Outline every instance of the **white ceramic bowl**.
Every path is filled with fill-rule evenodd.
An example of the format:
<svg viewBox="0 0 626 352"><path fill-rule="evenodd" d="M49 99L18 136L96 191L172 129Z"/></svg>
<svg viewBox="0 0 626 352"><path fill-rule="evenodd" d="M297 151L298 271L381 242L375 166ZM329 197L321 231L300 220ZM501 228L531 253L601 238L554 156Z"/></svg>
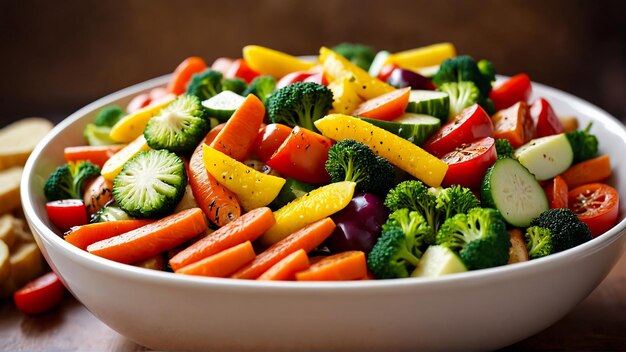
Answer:
<svg viewBox="0 0 626 352"><path fill-rule="evenodd" d="M133 86L103 98L78 111L59 124L38 146L27 163L22 184L22 200L29 223L47 260L76 298L108 326L137 343L159 350L416 350L482 350L503 347L535 334L553 324L590 293L604 278L622 254L626 245L626 224L624 207L620 210L619 223L607 233L578 247L536 261L454 275L438 279L408 279L329 283L259 282L184 276L120 264L91 255L67 243L53 231L46 215L42 190L45 179L55 167L63 163L63 147L83 144L82 131L97 109L112 103L126 104L133 95L165 83L168 77L162 77ZM554 89L535 84L535 95L547 97L560 115L577 115L583 126L589 121L594 121L592 132L599 137L602 153L610 153L614 176L608 181L626 196L626 162L622 154L626 149L626 131L623 125L600 109L580 99Z"/></svg>

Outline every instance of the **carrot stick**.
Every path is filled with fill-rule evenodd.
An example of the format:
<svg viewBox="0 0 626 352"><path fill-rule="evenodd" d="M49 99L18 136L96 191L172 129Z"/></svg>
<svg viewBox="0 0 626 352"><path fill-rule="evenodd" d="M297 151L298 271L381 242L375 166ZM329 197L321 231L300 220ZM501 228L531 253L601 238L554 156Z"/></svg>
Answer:
<svg viewBox="0 0 626 352"><path fill-rule="evenodd" d="M126 145L118 144L119 145L96 146L80 146L66 147L64 150L64 157L67 162L76 162L80 160L87 160L100 167L102 167L107 160L113 155L123 148Z"/></svg>
<svg viewBox="0 0 626 352"><path fill-rule="evenodd" d="M205 70L207 66L203 59L199 57L188 57L179 64L173 73L167 87L167 91L179 95L186 91L186 86L188 82L191 78L193 74L199 73Z"/></svg>
<svg viewBox="0 0 626 352"><path fill-rule="evenodd" d="M295 280L295 273L301 271L308 269L310 265L306 252L302 249L299 249L284 258L275 264L256 279L259 280Z"/></svg>
<svg viewBox="0 0 626 352"><path fill-rule="evenodd" d="M181 268L174 272L181 274L215 277L227 277L241 267L254 259L255 253L250 240L227 249Z"/></svg>
<svg viewBox="0 0 626 352"><path fill-rule="evenodd" d="M238 202L236 195L218 182L212 175L207 172L203 160L203 147L205 143L203 140L198 146L193 153L190 159L188 171L189 179L189 184L196 202L211 222L221 227L237 218L241 215L241 208ZM205 140L209 139L214 128L207 136Z"/></svg>
<svg viewBox="0 0 626 352"><path fill-rule="evenodd" d="M196 242L178 253L170 259L170 266L176 271L183 267L226 249L247 241L253 241L260 236L270 227L276 222L272 212L268 207L261 207L253 210L236 219Z"/></svg>
<svg viewBox="0 0 626 352"><path fill-rule="evenodd" d="M86 250L87 247L92 244L136 229L151 223L154 221L150 220L122 220L120 221L116 221L96 223L73 227L70 230L64 237L66 241L81 249Z"/></svg>
<svg viewBox="0 0 626 352"><path fill-rule="evenodd" d="M304 227L276 243L261 253L250 263L234 273L231 277L239 279L255 279L281 260L292 253L300 249L304 249L307 253L322 243L335 229L335 224L331 218L325 218Z"/></svg>
<svg viewBox="0 0 626 352"><path fill-rule="evenodd" d="M575 164L562 173L561 176L566 182L570 189L585 184L603 181L611 175L611 170L610 159L608 155L601 155L601 156Z"/></svg>
<svg viewBox="0 0 626 352"><path fill-rule="evenodd" d="M265 114L265 108L262 102L254 95L250 93L233 114L224 127L210 144L211 147L239 161L243 161L250 153L252 147L263 121Z"/></svg>
<svg viewBox="0 0 626 352"><path fill-rule="evenodd" d="M367 275L367 269L364 251L348 251L329 256L312 265L309 269L296 273L296 280L301 281L336 281L364 279Z"/></svg>
<svg viewBox="0 0 626 352"><path fill-rule="evenodd" d="M524 144L533 138L535 133L534 123L529 113L529 109L527 103L523 101L520 101L506 109L499 111L491 118L494 125L494 131L493 138L496 139L503 138L509 140L512 146L516 148Z"/></svg>
<svg viewBox="0 0 626 352"><path fill-rule="evenodd" d="M176 213L134 230L92 244L87 247L87 251L98 256L122 263L133 263L150 257L175 247L205 231L207 226L203 213L200 208L192 208Z"/></svg>
<svg viewBox="0 0 626 352"><path fill-rule="evenodd" d="M565 180L562 176L558 175L549 182L543 187L549 202L550 208L568 208L568 194L569 188Z"/></svg>

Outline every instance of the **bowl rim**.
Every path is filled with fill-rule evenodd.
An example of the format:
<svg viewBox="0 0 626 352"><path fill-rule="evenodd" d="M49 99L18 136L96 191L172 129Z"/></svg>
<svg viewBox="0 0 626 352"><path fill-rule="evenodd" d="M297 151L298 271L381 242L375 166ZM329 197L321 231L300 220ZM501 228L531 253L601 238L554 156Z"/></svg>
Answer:
<svg viewBox="0 0 626 352"><path fill-rule="evenodd" d="M306 282L239 280L174 274L169 272L157 271L119 263L93 255L70 244L54 232L37 216L33 201L33 196L29 186L35 176L35 166L44 151L47 144L66 128L87 114L116 101L165 84L171 75L167 74L131 86L102 97L71 114L51 130L34 149L25 166L21 184L21 201L27 220L34 231L46 241L68 252L83 265L96 270L107 270L134 280L153 281L180 286L235 288L253 288L259 290L277 290L293 292L309 291L360 290L365 287L370 290L383 290L407 287L423 287L438 288L453 285L476 285L479 281L488 282L508 280L514 275L532 275L551 265L566 265L580 260L580 258L600 250L616 242L626 231L626 217L602 235L578 246L546 257L520 263L448 275L435 278L407 278L383 280L344 281L336 282ZM626 127L616 118L593 104L566 92L533 81L533 88L537 91L559 96L578 112L589 111L594 120L600 120L606 128L626 142ZM498 75L498 80L506 79L506 76ZM54 270L54 264L50 263Z"/></svg>

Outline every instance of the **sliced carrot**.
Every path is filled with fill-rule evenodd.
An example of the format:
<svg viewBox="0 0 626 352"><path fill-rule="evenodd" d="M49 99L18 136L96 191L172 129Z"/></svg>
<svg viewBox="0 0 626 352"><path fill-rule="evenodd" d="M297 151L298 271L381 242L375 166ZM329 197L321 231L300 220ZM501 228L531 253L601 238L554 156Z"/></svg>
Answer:
<svg viewBox="0 0 626 352"><path fill-rule="evenodd" d="M601 156L591 159L583 161L572 166L560 175L571 189L572 188L589 183L600 182L608 178L611 174L611 170L610 159L608 155L601 155Z"/></svg>
<svg viewBox="0 0 626 352"><path fill-rule="evenodd" d="M97 146L80 146L66 147L64 150L64 157L67 162L76 162L80 160L86 160L100 167L102 167L107 160L126 145L120 144L115 144L117 145Z"/></svg>
<svg viewBox="0 0 626 352"><path fill-rule="evenodd" d="M179 95L186 91L186 86L193 74L199 73L205 70L207 66L203 59L199 57L189 57L181 62L177 67L173 73L167 87L167 91Z"/></svg>
<svg viewBox="0 0 626 352"><path fill-rule="evenodd" d="M174 272L181 274L202 276L215 277L227 277L241 267L254 259L255 253L250 240L227 249L181 268Z"/></svg>
<svg viewBox="0 0 626 352"><path fill-rule="evenodd" d="M238 202L236 195L218 182L212 175L208 173L204 165L203 158L203 147L205 143L203 140L198 146L193 153L190 159L188 170L189 182L193 195L198 205L202 210L211 222L221 227L237 218L241 215L241 208ZM205 140L205 141L212 137L210 131Z"/></svg>
<svg viewBox="0 0 626 352"><path fill-rule="evenodd" d="M407 88L397 89L390 92L364 102L359 105L352 113L352 115L365 117L384 120L391 120L398 117L403 114L408 104L410 95L411 87L405 87Z"/></svg>
<svg viewBox="0 0 626 352"><path fill-rule="evenodd" d="M301 271L308 269L310 266L307 254L303 249L299 249L284 258L275 264L257 278L257 280L295 280L295 273Z"/></svg>
<svg viewBox="0 0 626 352"><path fill-rule="evenodd" d="M497 112L492 118L494 126L494 133L493 138L496 139L503 138L509 140L512 146L516 148L524 144L533 138L535 134L535 130L534 123L530 114L527 102L521 101L506 109Z"/></svg>
<svg viewBox="0 0 626 352"><path fill-rule="evenodd" d="M149 224L153 222L153 220L122 220L118 221L114 221L88 224L80 226L72 227L68 233L63 237L66 241L81 249L86 250L87 247L92 244L136 229Z"/></svg>
<svg viewBox="0 0 626 352"><path fill-rule="evenodd" d="M215 231L209 235L199 240L178 253L170 259L170 266L176 270L226 249L247 241L253 241L260 236L276 222L272 212L268 207L263 207L252 210Z"/></svg>
<svg viewBox="0 0 626 352"><path fill-rule="evenodd" d="M544 187L545 192L549 202L550 208L568 208L568 192L569 190L568 185L563 177L557 175L557 176L552 179L552 181L547 183Z"/></svg>
<svg viewBox="0 0 626 352"><path fill-rule="evenodd" d="M263 122L265 114L265 108L262 102L254 94L249 94L233 114L224 127L210 144L211 147L239 161L243 161L251 152L254 142Z"/></svg>
<svg viewBox="0 0 626 352"><path fill-rule="evenodd" d="M255 279L281 260L292 253L300 249L304 249L307 253L322 243L335 229L335 224L332 219L327 217L304 227L276 243L261 253L250 263L234 273L231 277L239 279Z"/></svg>
<svg viewBox="0 0 626 352"><path fill-rule="evenodd" d="M98 256L122 263L133 263L150 257L175 247L205 231L207 226L202 210L198 208L192 208L176 213L134 230L92 244L87 247L87 251Z"/></svg>
<svg viewBox="0 0 626 352"><path fill-rule="evenodd" d="M367 266L364 252L360 251L347 251L341 253L335 254L327 257L312 265L309 269L296 273L296 280L301 281L332 281L355 280L362 279L367 276Z"/></svg>

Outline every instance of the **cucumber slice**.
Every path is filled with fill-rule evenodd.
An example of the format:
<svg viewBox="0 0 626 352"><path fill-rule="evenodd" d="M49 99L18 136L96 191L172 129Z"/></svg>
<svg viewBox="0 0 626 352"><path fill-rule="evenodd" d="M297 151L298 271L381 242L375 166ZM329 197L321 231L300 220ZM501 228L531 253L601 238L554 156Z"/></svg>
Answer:
<svg viewBox="0 0 626 352"><path fill-rule="evenodd" d="M112 193L120 208L130 215L139 218L158 218L171 213L184 194L187 181L184 163L177 155L166 150L148 150L140 153L125 163L121 171L114 179Z"/></svg>
<svg viewBox="0 0 626 352"><path fill-rule="evenodd" d="M412 90L410 93L409 102L406 109L407 112L430 115L439 118L442 122L446 122L448 118L450 106L450 101L447 93L438 91L422 90Z"/></svg>
<svg viewBox="0 0 626 352"><path fill-rule="evenodd" d="M496 161L496 163L488 169L484 177L481 189L481 198L483 206L497 209L508 223L514 226L523 227L528 227L531 221L538 216L544 211L549 209L548 201L545 193L533 174L528 171L521 163L516 160L509 158L503 158Z"/></svg>
<svg viewBox="0 0 626 352"><path fill-rule="evenodd" d="M377 77L379 74L382 68L385 64L387 60L390 55L389 51L382 50L384 51L379 51L374 58L369 68L369 75L373 77Z"/></svg>
<svg viewBox="0 0 626 352"><path fill-rule="evenodd" d="M202 105L207 109L209 116L216 117L221 122L226 122L232 115L237 108L241 105L245 98L238 94L231 91L223 91L218 94L202 102Z"/></svg>
<svg viewBox="0 0 626 352"><path fill-rule="evenodd" d="M574 158L574 154L566 134L559 134L532 140L526 144L518 148L514 153L514 157L525 167L539 180L546 180L562 173L572 165Z"/></svg>
<svg viewBox="0 0 626 352"><path fill-rule="evenodd" d="M316 188L316 187L310 184L291 178L287 178L286 182L275 199L274 199L270 205L270 208L275 209L281 208L290 202L294 200L303 196Z"/></svg>
<svg viewBox="0 0 626 352"><path fill-rule="evenodd" d="M388 121L366 118L361 118L361 119L401 137L419 146L423 144L427 138L436 132L440 128L441 122L438 118L431 116L421 114L405 113L398 118L392 121Z"/></svg>
<svg viewBox="0 0 626 352"><path fill-rule="evenodd" d="M466 267L459 257L452 250L447 247L439 245L431 245L426 250L420 260L416 268L411 275L413 277L438 277L443 275L467 271Z"/></svg>

